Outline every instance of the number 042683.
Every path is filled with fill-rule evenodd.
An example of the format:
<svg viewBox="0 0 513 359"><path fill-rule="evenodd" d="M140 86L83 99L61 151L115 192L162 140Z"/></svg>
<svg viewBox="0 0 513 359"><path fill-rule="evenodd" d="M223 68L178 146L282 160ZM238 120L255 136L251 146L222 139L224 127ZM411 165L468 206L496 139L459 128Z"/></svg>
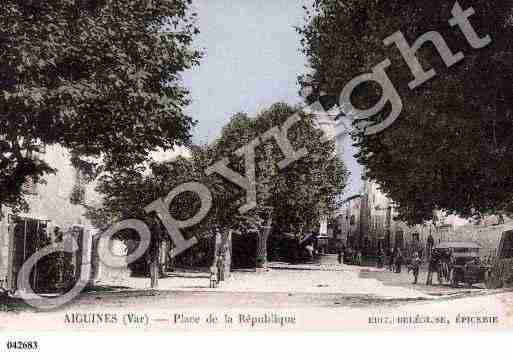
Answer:
<svg viewBox="0 0 513 359"><path fill-rule="evenodd" d="M37 341L8 341L6 345L8 350L36 350L39 348L38 343Z"/></svg>

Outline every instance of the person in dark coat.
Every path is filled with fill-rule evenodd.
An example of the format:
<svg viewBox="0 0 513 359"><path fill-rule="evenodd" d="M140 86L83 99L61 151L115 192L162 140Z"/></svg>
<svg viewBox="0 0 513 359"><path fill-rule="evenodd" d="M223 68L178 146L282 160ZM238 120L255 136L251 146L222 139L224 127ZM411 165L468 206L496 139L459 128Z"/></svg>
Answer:
<svg viewBox="0 0 513 359"><path fill-rule="evenodd" d="M389 249L388 252L388 268L391 272L392 271L394 270L394 265L395 251L393 249Z"/></svg>
<svg viewBox="0 0 513 359"><path fill-rule="evenodd" d="M432 250L430 256L430 258L428 266L428 272L427 276L426 285L432 285L432 281L433 273L439 273L440 257L436 250Z"/></svg>
<svg viewBox="0 0 513 359"><path fill-rule="evenodd" d="M397 251L395 257L395 272L397 273L401 273L402 269L403 259L402 254L400 249L397 249Z"/></svg>
<svg viewBox="0 0 513 359"><path fill-rule="evenodd" d="M378 268L382 268L384 264L385 259L385 255L382 249L380 248L378 252L377 259L377 266Z"/></svg>
<svg viewBox="0 0 513 359"><path fill-rule="evenodd" d="M218 282L220 282L224 281L224 261L222 253L221 255L219 255L216 262L217 270Z"/></svg>

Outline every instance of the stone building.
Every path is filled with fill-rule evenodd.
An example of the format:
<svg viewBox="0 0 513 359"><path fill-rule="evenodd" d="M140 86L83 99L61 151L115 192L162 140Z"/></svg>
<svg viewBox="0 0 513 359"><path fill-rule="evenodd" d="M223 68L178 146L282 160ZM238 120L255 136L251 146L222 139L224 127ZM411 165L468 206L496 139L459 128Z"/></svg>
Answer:
<svg viewBox="0 0 513 359"><path fill-rule="evenodd" d="M335 218L334 225L337 230L334 231L339 242L348 247L355 247L359 244L361 237L361 228L360 223L362 196L360 195L355 195L348 198L344 201Z"/></svg>
<svg viewBox="0 0 513 359"><path fill-rule="evenodd" d="M371 181L365 181L363 191L366 204L366 212L362 215L368 223L364 233L368 240L368 244L373 250L395 248L399 248L409 256L414 252L418 252L423 255L427 253L426 248L429 236L436 237L441 229L430 222L420 225L410 226L401 221L395 220L397 214L393 201L389 198L380 190L379 185ZM444 227L449 229L450 225Z"/></svg>
<svg viewBox="0 0 513 359"><path fill-rule="evenodd" d="M51 240L56 233L64 233L72 227L77 227L82 229L85 236L90 239L96 230L84 216L85 212L84 204L91 204L100 199L94 191L94 184L87 184L82 180L81 175L70 163L70 154L57 145L48 147L44 156L45 161L52 167L57 169L57 174L45 176L46 184L36 184L29 180L25 185L25 189L28 193L26 197L30 208L28 213L13 214L5 205L0 208L0 282L1 286L12 290L17 289L16 278L22 264L34 253L39 249L38 245L45 242L43 236ZM84 236L82 240L88 240Z"/></svg>
<svg viewBox="0 0 513 359"><path fill-rule="evenodd" d="M332 238L337 245L341 243L352 248L367 248L372 252L378 249L399 248L410 255L416 250L427 257L427 244L430 236L434 244L450 240L454 237L458 227L469 223L465 220L453 215L447 215L441 211L437 211L437 223L427 222L421 225L409 226L405 223L394 219L397 215L393 201L380 191L377 183L361 178L361 169L354 159L355 152L352 140L348 134L351 129L350 120L343 118L338 105L327 111L321 109L318 104L306 112L314 114L315 122L328 138L336 138L336 152L342 158L352 173L349 180L348 189L349 197L343 201L342 207L331 216L332 222L330 227L326 218L321 219L321 225L320 236Z"/></svg>
<svg viewBox="0 0 513 359"><path fill-rule="evenodd" d="M403 222L394 219L397 215L394 204L379 188L375 182L365 180L362 187L361 193L347 198L335 216L335 227L340 241L350 248L359 248L370 254L376 252L380 247L384 250L392 248L399 248L409 256L415 251L427 255L426 247L430 234L436 243L448 237L453 230L453 224L442 222L437 226L431 223L426 223L422 225L410 226Z"/></svg>

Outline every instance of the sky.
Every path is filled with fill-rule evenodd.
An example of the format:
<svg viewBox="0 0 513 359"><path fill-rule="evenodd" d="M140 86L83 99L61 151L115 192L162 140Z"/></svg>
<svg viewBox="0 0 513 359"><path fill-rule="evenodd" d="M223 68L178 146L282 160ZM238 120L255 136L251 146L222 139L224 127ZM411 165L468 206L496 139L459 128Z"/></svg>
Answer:
<svg viewBox="0 0 513 359"><path fill-rule="evenodd" d="M307 70L307 61L300 51L299 37L293 28L303 23L303 4L308 4L311 0L296 1L286 0L194 0L193 7L199 14L198 26L201 32L195 42L194 46L203 50L205 54L199 66L183 74L183 83L191 92L192 103L185 112L199 122L193 132L195 143L207 143L219 136L221 129L235 112L244 112L253 115L277 102L300 103L301 99L298 93L297 76ZM347 195L355 194L359 189L360 168L352 156L354 151L346 140L344 155L344 161L352 174Z"/></svg>

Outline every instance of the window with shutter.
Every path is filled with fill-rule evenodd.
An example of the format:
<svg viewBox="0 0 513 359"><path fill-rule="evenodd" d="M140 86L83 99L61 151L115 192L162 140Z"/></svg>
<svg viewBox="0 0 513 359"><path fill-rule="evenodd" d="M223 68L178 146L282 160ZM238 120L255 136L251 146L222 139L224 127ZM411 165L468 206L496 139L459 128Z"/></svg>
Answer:
<svg viewBox="0 0 513 359"><path fill-rule="evenodd" d="M34 179L30 177L26 179L26 180L22 187L23 192L26 194L33 195L37 195L37 184L34 180Z"/></svg>
<svg viewBox="0 0 513 359"><path fill-rule="evenodd" d="M32 177L28 177L25 181L22 187L22 190L24 194L33 195L37 195L37 182ZM26 155L26 157L34 160L36 159L36 155L32 151L28 151Z"/></svg>

